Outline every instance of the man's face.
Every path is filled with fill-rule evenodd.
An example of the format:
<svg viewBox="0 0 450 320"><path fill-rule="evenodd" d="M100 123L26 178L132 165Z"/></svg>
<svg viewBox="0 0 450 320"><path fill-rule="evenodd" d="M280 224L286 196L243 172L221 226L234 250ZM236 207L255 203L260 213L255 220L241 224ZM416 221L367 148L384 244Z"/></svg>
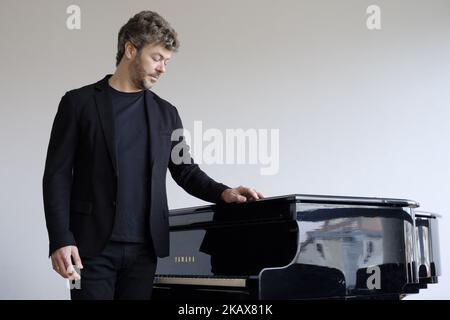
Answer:
<svg viewBox="0 0 450 320"><path fill-rule="evenodd" d="M161 45L157 44L150 44L145 46L140 50L136 52L134 59L131 62L129 68L131 78L134 84L137 88L145 90L153 87L161 75L165 73L167 62L171 59L172 52Z"/></svg>

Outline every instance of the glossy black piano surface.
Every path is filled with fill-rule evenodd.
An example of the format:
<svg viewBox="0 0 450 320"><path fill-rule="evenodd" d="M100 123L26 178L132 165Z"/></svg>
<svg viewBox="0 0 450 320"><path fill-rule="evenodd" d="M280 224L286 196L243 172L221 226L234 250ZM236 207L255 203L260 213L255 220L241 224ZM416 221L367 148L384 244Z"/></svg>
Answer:
<svg viewBox="0 0 450 320"><path fill-rule="evenodd" d="M440 274L439 255L439 246L436 215L425 213L416 213L419 204L411 200L307 195L288 195L239 204L213 205L171 210L169 215L171 256L159 260L154 286L154 299L304 299L327 298L331 299L374 298L400 298L426 288L429 283L436 283Z"/></svg>

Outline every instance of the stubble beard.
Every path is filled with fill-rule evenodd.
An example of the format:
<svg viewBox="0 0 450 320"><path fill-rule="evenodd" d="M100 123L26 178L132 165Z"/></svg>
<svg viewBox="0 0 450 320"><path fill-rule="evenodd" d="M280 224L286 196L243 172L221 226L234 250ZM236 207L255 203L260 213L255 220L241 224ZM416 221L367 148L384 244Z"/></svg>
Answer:
<svg viewBox="0 0 450 320"><path fill-rule="evenodd" d="M138 88L143 90L147 90L151 88L152 87L152 83L146 80L146 76L147 74L145 70L143 68L140 59L140 55L138 55L132 64L131 67L131 79L134 85Z"/></svg>

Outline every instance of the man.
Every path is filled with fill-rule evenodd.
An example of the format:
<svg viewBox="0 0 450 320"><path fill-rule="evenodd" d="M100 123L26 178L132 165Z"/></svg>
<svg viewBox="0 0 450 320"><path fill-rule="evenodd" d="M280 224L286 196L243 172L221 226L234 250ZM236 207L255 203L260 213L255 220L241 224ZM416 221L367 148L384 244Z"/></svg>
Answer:
<svg viewBox="0 0 450 320"><path fill-rule="evenodd" d="M131 18L119 31L115 73L93 84L67 92L62 98L52 127L43 180L43 191L46 222L49 235L51 262L55 271L65 278L73 280L80 277L74 266L81 270L81 288L71 290L71 299L150 299L157 258L167 256L169 251L168 210L165 181L167 168L178 184L190 194L209 202L239 202L252 201L263 197L259 192L247 187L230 188L215 181L203 172L192 160L186 148L181 148L180 157L189 161L174 161L172 151L175 145L184 145L184 138L172 141L170 133L183 127L176 108L150 90L165 72L167 63L179 46L176 32L159 14L149 11L142 11Z"/></svg>

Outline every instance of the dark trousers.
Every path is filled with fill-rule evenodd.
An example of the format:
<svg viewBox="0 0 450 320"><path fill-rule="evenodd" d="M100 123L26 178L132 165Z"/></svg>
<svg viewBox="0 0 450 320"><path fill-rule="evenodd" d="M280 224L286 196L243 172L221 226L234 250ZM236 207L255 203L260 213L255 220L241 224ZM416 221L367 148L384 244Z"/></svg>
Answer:
<svg viewBox="0 0 450 320"><path fill-rule="evenodd" d="M99 255L94 257L81 257L83 267L81 274L80 288L75 287L70 290L72 300L89 300L93 299L108 300L116 299L127 300L131 299L136 300L150 300L152 295L152 288L157 262L157 258L153 251L151 245L146 244L119 242L110 241Z"/></svg>

